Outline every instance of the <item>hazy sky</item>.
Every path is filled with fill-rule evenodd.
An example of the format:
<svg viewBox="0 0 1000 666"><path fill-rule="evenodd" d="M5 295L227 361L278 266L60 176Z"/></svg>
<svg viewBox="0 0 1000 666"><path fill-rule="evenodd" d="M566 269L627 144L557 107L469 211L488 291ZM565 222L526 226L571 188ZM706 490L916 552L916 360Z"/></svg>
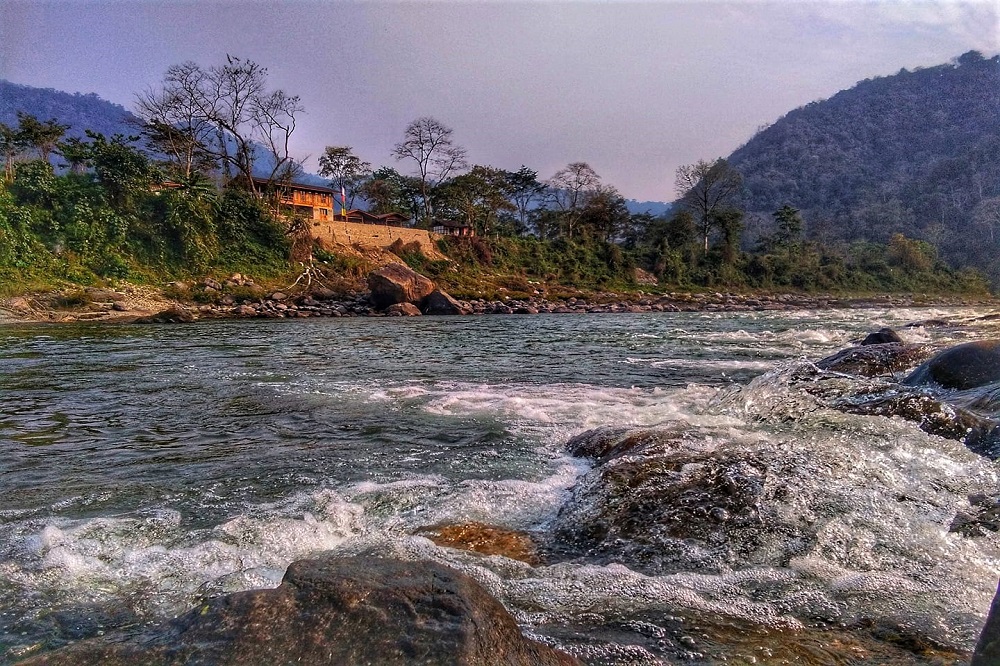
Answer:
<svg viewBox="0 0 1000 666"><path fill-rule="evenodd" d="M135 92L160 82L167 66L189 60L207 66L222 63L227 52L268 66L271 85L300 96L306 110L295 136L295 151L312 171L325 145L349 145L373 164L396 165L389 153L411 119L428 114L453 128L455 140L467 148L472 162L514 169L525 163L544 179L569 162L585 161L628 198L673 200L673 174L679 165L726 155L789 110L832 95L862 79L946 62L973 48L991 56L1000 51L1000 0L965 2L463 2L202 1L0 0L0 79L74 92L92 92L132 109Z"/></svg>

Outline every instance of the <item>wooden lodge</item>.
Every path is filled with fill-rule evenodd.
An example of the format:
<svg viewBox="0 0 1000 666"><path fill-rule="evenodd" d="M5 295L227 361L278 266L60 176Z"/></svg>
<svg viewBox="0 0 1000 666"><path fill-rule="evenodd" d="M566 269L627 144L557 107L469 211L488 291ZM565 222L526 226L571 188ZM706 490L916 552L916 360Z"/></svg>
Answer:
<svg viewBox="0 0 1000 666"><path fill-rule="evenodd" d="M254 179L256 184L274 188L277 195L277 203L281 206L288 207L296 216L318 221L330 221L334 219L334 190L326 187L297 183L276 183L261 179Z"/></svg>
<svg viewBox="0 0 1000 666"><path fill-rule="evenodd" d="M463 237L475 236L475 231L474 227L464 223L452 221L435 221L432 226L431 230L435 233L442 235L460 236Z"/></svg>

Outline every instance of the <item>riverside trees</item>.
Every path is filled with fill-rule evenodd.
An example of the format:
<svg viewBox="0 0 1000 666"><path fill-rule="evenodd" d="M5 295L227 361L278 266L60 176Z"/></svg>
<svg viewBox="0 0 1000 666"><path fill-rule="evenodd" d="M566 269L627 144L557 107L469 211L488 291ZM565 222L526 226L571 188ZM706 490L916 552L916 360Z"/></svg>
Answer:
<svg viewBox="0 0 1000 666"><path fill-rule="evenodd" d="M290 139L296 128L297 117L303 110L299 97L267 88L267 69L252 61L228 55L225 63L205 69L192 61L169 67L160 88L147 90L137 97L136 108L147 124L147 134L157 149L169 155L182 177L189 177L200 160L206 160L220 169L226 182L236 178L251 192L259 191L254 179L259 168L267 181L289 179L300 170L300 162L290 154ZM266 166L258 158L260 151L265 151L269 159Z"/></svg>

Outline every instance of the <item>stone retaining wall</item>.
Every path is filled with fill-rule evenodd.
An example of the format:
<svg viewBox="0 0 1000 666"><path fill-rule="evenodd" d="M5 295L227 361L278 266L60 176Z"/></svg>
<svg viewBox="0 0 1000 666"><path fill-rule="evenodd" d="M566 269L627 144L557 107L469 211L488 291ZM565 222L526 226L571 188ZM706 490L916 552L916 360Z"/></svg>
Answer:
<svg viewBox="0 0 1000 666"><path fill-rule="evenodd" d="M436 247L436 240L440 237L425 230L412 229L372 224L363 224L339 221L313 221L312 235L324 243L331 244L372 246L383 250L399 239L406 243L416 242L420 244L422 252L429 258L439 259L443 257Z"/></svg>

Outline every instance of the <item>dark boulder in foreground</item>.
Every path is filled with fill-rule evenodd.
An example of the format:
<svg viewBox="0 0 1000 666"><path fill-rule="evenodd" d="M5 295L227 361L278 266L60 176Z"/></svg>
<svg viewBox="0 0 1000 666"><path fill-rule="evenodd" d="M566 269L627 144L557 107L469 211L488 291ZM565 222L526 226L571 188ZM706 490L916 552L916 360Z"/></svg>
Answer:
<svg viewBox="0 0 1000 666"><path fill-rule="evenodd" d="M847 348L816 362L816 367L825 370L867 377L873 377L907 369L924 359L929 354L924 346L889 342Z"/></svg>
<svg viewBox="0 0 1000 666"><path fill-rule="evenodd" d="M935 384L944 388L961 390L973 388L1000 381L1000 340L984 340L959 345L941 352L918 368L903 380L904 384L911 386Z"/></svg>
<svg viewBox="0 0 1000 666"><path fill-rule="evenodd" d="M1000 586L990 608L988 616L975 648L970 666L995 666L1000 664Z"/></svg>
<svg viewBox="0 0 1000 666"><path fill-rule="evenodd" d="M433 281L401 264L391 263L370 273L367 278L368 285L370 290L370 300L376 308L383 309L398 303L408 303L417 304L434 291L436 287Z"/></svg>
<svg viewBox="0 0 1000 666"><path fill-rule="evenodd" d="M473 579L446 566L431 562L407 562L387 559L326 557L292 563L279 588L238 593L212 599L169 623L136 636L111 635L87 640L24 662L32 665L101 666L202 664L242 666L385 664L525 665L577 665L575 658L524 638L512 616Z"/></svg>

